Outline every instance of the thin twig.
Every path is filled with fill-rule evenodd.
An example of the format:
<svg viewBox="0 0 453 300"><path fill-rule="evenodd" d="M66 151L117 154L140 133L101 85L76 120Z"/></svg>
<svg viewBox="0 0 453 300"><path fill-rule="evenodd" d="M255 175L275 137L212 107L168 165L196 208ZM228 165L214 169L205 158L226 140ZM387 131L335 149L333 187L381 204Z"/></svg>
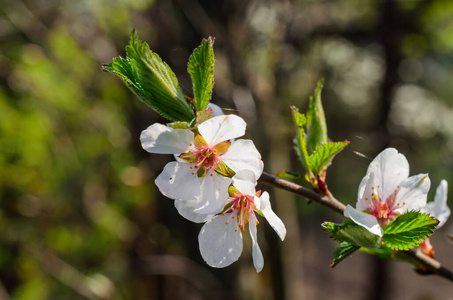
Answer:
<svg viewBox="0 0 453 300"><path fill-rule="evenodd" d="M453 281L453 271L449 269L444 266L438 261L426 255L421 252L414 249L411 249L407 251L400 251L402 252L409 256L422 265L428 270L451 281Z"/></svg>
<svg viewBox="0 0 453 300"><path fill-rule="evenodd" d="M307 200L316 202L333 210L343 215L346 206L331 196L331 197L324 196L302 186L266 173L263 173L260 178L259 181L291 192L305 197ZM422 265L428 270L453 282L453 272L436 260L414 249L407 251L400 251L409 256Z"/></svg>
<svg viewBox="0 0 453 300"><path fill-rule="evenodd" d="M304 187L286 180L277 177L264 172L263 172L259 180L261 182L269 184L302 196L306 198L311 201L317 202L322 205L327 207L341 214L343 214L346 206L334 198L322 195Z"/></svg>

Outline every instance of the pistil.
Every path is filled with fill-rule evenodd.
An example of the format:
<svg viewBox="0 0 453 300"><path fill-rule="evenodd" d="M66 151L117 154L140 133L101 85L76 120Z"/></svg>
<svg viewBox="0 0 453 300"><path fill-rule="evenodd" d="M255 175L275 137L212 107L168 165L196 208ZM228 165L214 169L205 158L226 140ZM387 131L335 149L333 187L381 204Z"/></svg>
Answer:
<svg viewBox="0 0 453 300"><path fill-rule="evenodd" d="M250 220L254 220L258 224L258 222L254 211L255 207L254 202L254 198L248 195L238 194L240 195L235 195L229 198L230 200L230 205L222 214L224 215L231 211L230 217L226 223L227 225L231 219L235 219L237 216L238 227L241 231L245 231L245 226ZM237 233L238 229L235 230Z"/></svg>
<svg viewBox="0 0 453 300"><path fill-rule="evenodd" d="M369 213L375 216L380 224L384 228L393 220L398 216L398 212L395 210L399 207L395 200L398 189L395 189L393 193L384 201L383 201L375 191L374 187L372 187L371 201L369 204Z"/></svg>

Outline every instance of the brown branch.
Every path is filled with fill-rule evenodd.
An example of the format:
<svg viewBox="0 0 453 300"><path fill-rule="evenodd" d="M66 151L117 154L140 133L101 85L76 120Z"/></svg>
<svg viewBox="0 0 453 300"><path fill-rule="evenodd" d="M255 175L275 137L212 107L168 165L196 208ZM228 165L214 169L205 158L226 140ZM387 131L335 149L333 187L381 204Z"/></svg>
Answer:
<svg viewBox="0 0 453 300"><path fill-rule="evenodd" d="M421 252L414 249L411 249L407 251L400 251L402 252L409 256L420 264L424 266L425 268L433 273L445 278L451 281L453 281L453 271L449 269L444 266L438 261L426 255Z"/></svg>
<svg viewBox="0 0 453 300"><path fill-rule="evenodd" d="M335 211L342 215L345 209L345 205L340 202L333 197L324 196L304 187L286 180L277 177L264 172L259 179L260 182L269 184L274 186L291 192L302 196L306 198L310 201L314 201Z"/></svg>
<svg viewBox="0 0 453 300"><path fill-rule="evenodd" d="M334 198L321 195L309 189L281 178L263 172L259 180L259 181L288 191L305 197L309 201L314 201L343 215L346 206ZM409 256L428 270L453 282L453 272L436 260L414 249L407 251L400 251Z"/></svg>

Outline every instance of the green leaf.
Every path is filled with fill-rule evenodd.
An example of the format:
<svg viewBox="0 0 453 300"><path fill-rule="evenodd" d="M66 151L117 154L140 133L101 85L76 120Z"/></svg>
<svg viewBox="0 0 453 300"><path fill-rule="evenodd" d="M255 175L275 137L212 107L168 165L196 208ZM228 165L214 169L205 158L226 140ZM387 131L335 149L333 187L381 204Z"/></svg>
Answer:
<svg viewBox="0 0 453 300"><path fill-rule="evenodd" d="M322 225L327 232L331 233L331 238L341 242L347 242L354 245L373 249L381 247L381 237L373 234L363 227L354 223L351 219L346 219L343 224L340 225L329 222L323 223Z"/></svg>
<svg viewBox="0 0 453 300"><path fill-rule="evenodd" d="M313 153L314 149L327 142L328 140L327 131L327 127L324 112L321 101L321 92L323 85L323 80L319 80L314 96L310 97L309 106L306 114L307 118L306 126L307 130L306 138L307 146L309 153Z"/></svg>
<svg viewBox="0 0 453 300"><path fill-rule="evenodd" d="M341 242L339 246L335 251L334 253L334 257L331 264L331 267L334 267L339 263L352 254L356 251L362 247L358 246L345 242Z"/></svg>
<svg viewBox="0 0 453 300"><path fill-rule="evenodd" d="M212 96L212 90L214 83L214 52L213 50L214 38L210 37L208 39L204 39L199 47L195 49L189 59L188 68L188 72L191 77L193 85L194 101L195 106L198 111L205 110Z"/></svg>
<svg viewBox="0 0 453 300"><path fill-rule="evenodd" d="M126 84L138 97L142 101L162 115L172 121L185 121L190 122L195 116L192 108L186 100L179 85L177 78L170 68L157 54L150 51L148 44L139 40L134 29L130 37L129 45L126 46L127 55L126 59L120 57L113 59L111 64L102 66L104 70L118 75Z"/></svg>
<svg viewBox="0 0 453 300"><path fill-rule="evenodd" d="M315 151L310 155L309 160L309 169L315 174L320 174L324 169L326 167L330 164L336 154L343 150L349 143L349 141L342 142L328 142L315 149Z"/></svg>
<svg viewBox="0 0 453 300"><path fill-rule="evenodd" d="M325 231L330 232L332 236L330 237L334 238L334 237L340 228L340 225L332 223L333 222L325 222L320 225L324 228Z"/></svg>
<svg viewBox="0 0 453 300"><path fill-rule="evenodd" d="M172 128L175 129L186 129L190 128L189 124L186 122L175 122L171 123L168 123L166 124L167 126Z"/></svg>
<svg viewBox="0 0 453 300"><path fill-rule="evenodd" d="M305 115L299 112L298 108L294 106L291 106L292 115L294 124L296 128L296 136L294 139L294 144L295 150L299 160L304 167L308 174L310 173L309 164L309 156L307 150L307 146L305 138L305 132L304 127L307 121Z"/></svg>
<svg viewBox="0 0 453 300"><path fill-rule="evenodd" d="M196 121L198 125L211 118L212 116L212 109L208 108L210 109L208 109L201 111L197 111L197 114Z"/></svg>
<svg viewBox="0 0 453 300"><path fill-rule="evenodd" d="M382 245L382 246L376 249L371 249L362 247L359 251L375 255L379 256L380 258L387 259L399 259L400 256L404 257L406 255L400 255L396 252L393 250L389 248L384 245Z"/></svg>
<svg viewBox="0 0 453 300"><path fill-rule="evenodd" d="M291 172L285 170L281 170L277 173L277 177L287 179L304 179L305 177L303 175Z"/></svg>
<svg viewBox="0 0 453 300"><path fill-rule="evenodd" d="M415 211L410 211L402 215L401 215L388 225L384 230L384 234L383 239L386 246L394 250L407 250L417 246L430 236L438 224L440 222L428 214Z"/></svg>

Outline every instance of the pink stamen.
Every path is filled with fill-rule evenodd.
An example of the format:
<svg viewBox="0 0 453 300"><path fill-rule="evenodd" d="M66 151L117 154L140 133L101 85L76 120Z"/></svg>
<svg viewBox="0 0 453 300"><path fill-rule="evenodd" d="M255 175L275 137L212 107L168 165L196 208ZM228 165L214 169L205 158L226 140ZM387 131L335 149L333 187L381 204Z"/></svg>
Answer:
<svg viewBox="0 0 453 300"><path fill-rule="evenodd" d="M369 213L376 217L381 226L386 227L389 223L397 217L399 213L395 210L399 208L395 200L397 192L397 188L384 202L375 192L374 186L372 187L371 202L369 202Z"/></svg>
<svg viewBox="0 0 453 300"><path fill-rule="evenodd" d="M238 229L245 232L245 227L252 217L258 225L258 222L254 210L255 205L254 204L254 198L248 195L239 194L241 195L235 195L229 198L231 205L225 210L223 214L225 214L231 211L230 217L226 223L230 222L230 220L237 216Z"/></svg>
<svg viewBox="0 0 453 300"><path fill-rule="evenodd" d="M189 152L183 154L179 157L191 163L196 172L192 173L194 174L202 170L201 178L202 177L206 176L208 171L212 169L216 166L220 167L220 161L219 157L212 148L206 145L201 145L195 147Z"/></svg>

